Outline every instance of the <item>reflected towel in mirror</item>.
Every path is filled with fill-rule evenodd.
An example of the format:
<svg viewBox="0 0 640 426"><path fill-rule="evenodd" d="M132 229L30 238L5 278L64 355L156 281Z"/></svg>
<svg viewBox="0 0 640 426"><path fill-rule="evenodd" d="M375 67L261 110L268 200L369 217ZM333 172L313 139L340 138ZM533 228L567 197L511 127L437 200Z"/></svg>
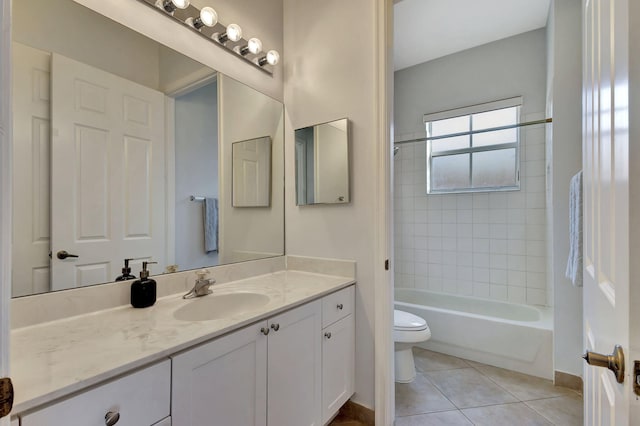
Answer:
<svg viewBox="0 0 640 426"><path fill-rule="evenodd" d="M570 216L569 227L570 248L567 266L565 274L568 279L570 279L574 286L582 287L582 281L583 275L582 270L583 264L582 241L583 202L582 201L582 171L580 171L570 180L570 192L569 196L570 202L570 208L569 212Z"/></svg>
<svg viewBox="0 0 640 426"><path fill-rule="evenodd" d="M204 238L205 252L208 253L218 250L218 199L206 197L204 201L204 212L203 216L204 222Z"/></svg>

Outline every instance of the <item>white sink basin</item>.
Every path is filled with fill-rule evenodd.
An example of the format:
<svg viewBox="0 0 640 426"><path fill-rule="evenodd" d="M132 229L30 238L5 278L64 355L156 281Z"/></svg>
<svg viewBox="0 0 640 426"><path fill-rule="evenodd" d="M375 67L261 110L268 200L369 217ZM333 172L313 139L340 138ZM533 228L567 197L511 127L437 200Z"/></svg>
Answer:
<svg viewBox="0 0 640 426"><path fill-rule="evenodd" d="M233 292L235 293L217 294L212 294L197 298L189 302L184 306L178 309L174 313L174 317L179 320L190 321L205 321L225 318L256 310L267 304L270 300L269 296L260 293L244 292Z"/></svg>

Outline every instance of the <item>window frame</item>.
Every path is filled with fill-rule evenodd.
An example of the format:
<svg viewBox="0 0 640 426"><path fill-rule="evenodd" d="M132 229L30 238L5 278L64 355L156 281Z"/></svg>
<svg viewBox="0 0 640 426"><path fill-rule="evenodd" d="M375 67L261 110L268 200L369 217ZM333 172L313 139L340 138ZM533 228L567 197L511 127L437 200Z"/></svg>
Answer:
<svg viewBox="0 0 640 426"><path fill-rule="evenodd" d="M424 115L423 120L427 132L426 159L426 179L428 195L439 194L466 193L495 192L516 191L520 190L520 164L521 136L520 132L522 97L512 98ZM473 153L495 151L515 148L515 184L506 186L479 187L475 188L471 186L438 190L432 188L431 177L433 158L469 153L469 185L473 183ZM516 107L516 124L500 126L487 129L473 130L473 114ZM431 122L454 118L469 116L469 130L467 131L438 136L431 136ZM498 131L516 128L516 142L511 142L473 147L473 135ZM432 152L432 141L441 139L450 138L456 136L469 136L470 147Z"/></svg>

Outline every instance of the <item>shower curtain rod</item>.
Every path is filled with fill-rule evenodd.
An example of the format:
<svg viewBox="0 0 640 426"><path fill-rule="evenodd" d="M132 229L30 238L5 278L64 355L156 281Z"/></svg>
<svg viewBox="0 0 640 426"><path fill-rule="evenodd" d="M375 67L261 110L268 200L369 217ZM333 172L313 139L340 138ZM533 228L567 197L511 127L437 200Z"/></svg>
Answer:
<svg viewBox="0 0 640 426"><path fill-rule="evenodd" d="M542 124L550 123L553 121L552 118L547 118L545 119L537 120L511 125L496 127L465 132L455 133L437 136L421 138L399 141L394 143L394 145L399 145L409 143L421 142L430 140L434 140L443 139L460 136L466 136L475 134L484 133L521 127Z"/></svg>

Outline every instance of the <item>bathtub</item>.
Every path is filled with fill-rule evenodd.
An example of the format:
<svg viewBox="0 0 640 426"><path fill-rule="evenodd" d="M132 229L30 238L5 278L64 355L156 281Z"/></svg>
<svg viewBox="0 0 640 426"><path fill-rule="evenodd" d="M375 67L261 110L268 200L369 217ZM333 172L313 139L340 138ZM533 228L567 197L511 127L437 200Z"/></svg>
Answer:
<svg viewBox="0 0 640 426"><path fill-rule="evenodd" d="M552 352L552 333L553 325L551 308L514 304L465 296L460 296L415 289L395 288L395 308L415 314L425 319L432 333L431 339L417 346L431 350L552 380L553 373Z"/></svg>

